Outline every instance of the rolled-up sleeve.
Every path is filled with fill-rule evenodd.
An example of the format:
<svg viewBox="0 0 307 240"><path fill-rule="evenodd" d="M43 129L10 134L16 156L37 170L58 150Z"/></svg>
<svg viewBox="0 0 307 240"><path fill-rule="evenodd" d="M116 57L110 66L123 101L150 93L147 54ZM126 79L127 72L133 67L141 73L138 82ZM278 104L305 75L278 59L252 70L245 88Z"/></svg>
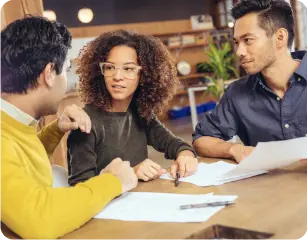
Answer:
<svg viewBox="0 0 307 240"><path fill-rule="evenodd" d="M193 142L199 138L203 136L207 136L219 138L227 141L237 134L239 125L238 122L239 120L232 102L231 101L231 95L232 93L230 85L228 89L225 93L217 106L211 114L206 114L197 125L192 135L193 137Z"/></svg>

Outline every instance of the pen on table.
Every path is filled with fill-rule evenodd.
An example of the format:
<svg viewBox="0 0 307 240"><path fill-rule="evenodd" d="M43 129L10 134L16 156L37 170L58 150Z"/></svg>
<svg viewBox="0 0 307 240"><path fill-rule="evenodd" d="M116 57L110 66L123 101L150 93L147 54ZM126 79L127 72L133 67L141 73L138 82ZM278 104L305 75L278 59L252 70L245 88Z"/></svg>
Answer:
<svg viewBox="0 0 307 240"><path fill-rule="evenodd" d="M216 201L218 202L202 203L198 204L194 204L182 205L179 207L181 211L182 210L196 208L212 207L221 206L225 206L230 205L235 203L235 201Z"/></svg>
<svg viewBox="0 0 307 240"><path fill-rule="evenodd" d="M179 172L176 172L175 185L176 188L179 184L179 180L180 176Z"/></svg>

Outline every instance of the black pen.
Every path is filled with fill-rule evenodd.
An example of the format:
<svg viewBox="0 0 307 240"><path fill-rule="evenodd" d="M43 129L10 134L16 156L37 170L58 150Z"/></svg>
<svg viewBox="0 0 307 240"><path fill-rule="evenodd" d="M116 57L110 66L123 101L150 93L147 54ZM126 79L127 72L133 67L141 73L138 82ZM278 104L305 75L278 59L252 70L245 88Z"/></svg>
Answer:
<svg viewBox="0 0 307 240"><path fill-rule="evenodd" d="M176 188L179 184L179 180L180 176L179 172L176 172L175 185Z"/></svg>
<svg viewBox="0 0 307 240"><path fill-rule="evenodd" d="M179 207L181 211L182 210L196 208L213 207L221 206L225 206L230 205L235 203L235 201L216 201L218 202L204 203L198 204L194 204L182 205Z"/></svg>

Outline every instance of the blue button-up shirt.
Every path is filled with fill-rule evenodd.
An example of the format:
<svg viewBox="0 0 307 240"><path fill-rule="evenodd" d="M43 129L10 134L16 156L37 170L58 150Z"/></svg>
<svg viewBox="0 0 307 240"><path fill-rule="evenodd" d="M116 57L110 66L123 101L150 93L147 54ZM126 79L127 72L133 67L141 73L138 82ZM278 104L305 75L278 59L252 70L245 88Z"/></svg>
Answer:
<svg viewBox="0 0 307 240"><path fill-rule="evenodd" d="M222 139L227 141L237 134L245 145L254 146L259 142L283 140L307 136L307 53L303 51L292 53L292 58L302 60L296 71L291 75L289 86L282 100L266 85L261 73L250 75L229 85L225 93L220 102L211 114L205 116L197 125L193 137L193 141L202 136L210 136Z"/></svg>

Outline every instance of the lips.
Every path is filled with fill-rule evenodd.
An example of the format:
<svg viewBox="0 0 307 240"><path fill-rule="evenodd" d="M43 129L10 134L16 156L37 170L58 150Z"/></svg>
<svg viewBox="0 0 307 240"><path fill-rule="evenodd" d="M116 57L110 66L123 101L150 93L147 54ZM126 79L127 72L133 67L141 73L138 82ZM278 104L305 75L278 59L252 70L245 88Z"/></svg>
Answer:
<svg viewBox="0 0 307 240"><path fill-rule="evenodd" d="M242 61L241 63L242 65L247 64L253 62L251 61Z"/></svg>
<svg viewBox="0 0 307 240"><path fill-rule="evenodd" d="M125 89L126 87L119 85L112 85L112 88L117 89Z"/></svg>

